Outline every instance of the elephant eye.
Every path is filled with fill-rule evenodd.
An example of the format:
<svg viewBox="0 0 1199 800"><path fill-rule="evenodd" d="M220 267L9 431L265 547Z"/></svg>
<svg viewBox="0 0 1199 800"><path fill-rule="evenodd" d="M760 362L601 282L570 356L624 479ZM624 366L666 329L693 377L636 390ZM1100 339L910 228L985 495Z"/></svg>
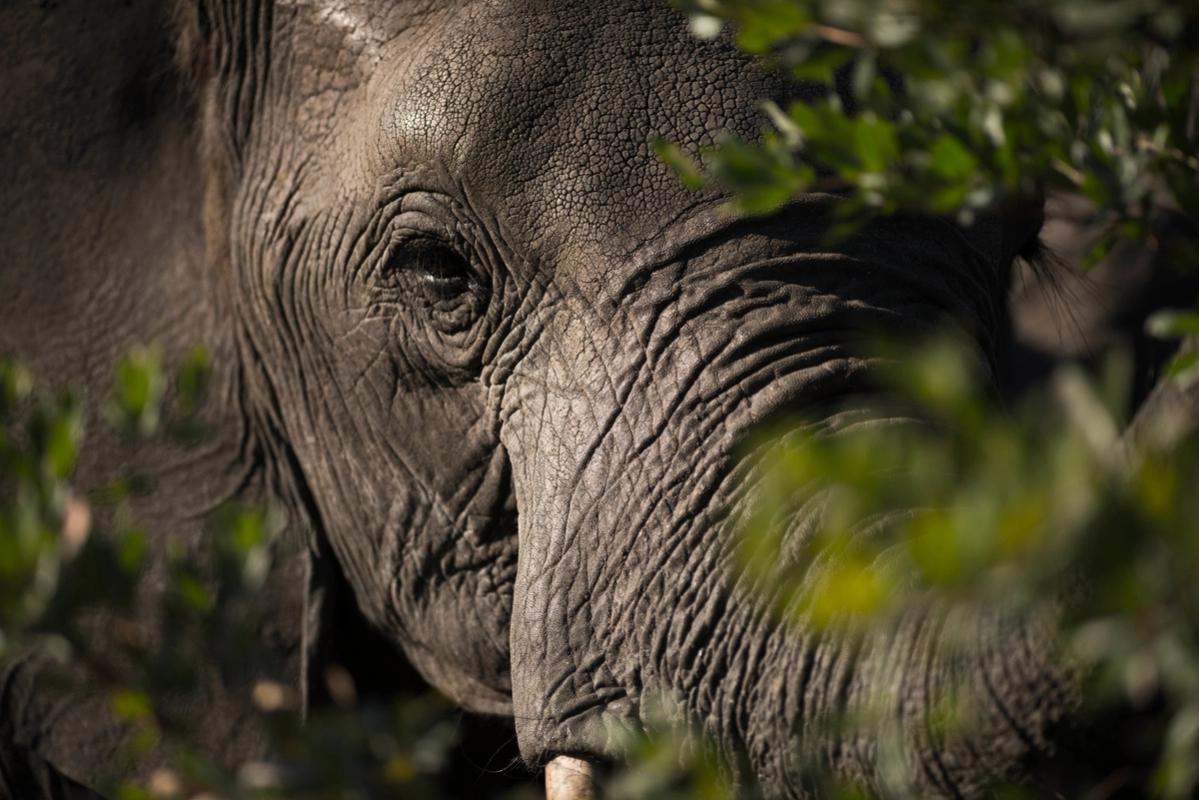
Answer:
<svg viewBox="0 0 1199 800"><path fill-rule="evenodd" d="M415 306L418 312L428 316L433 328L443 334L458 334L470 328L485 306L487 290L481 278L462 255L453 248L438 240L424 236L396 243L387 256L384 268L385 282L403 295L407 304Z"/></svg>
<svg viewBox="0 0 1199 800"><path fill-rule="evenodd" d="M440 302L451 300L465 293L479 290L478 281L469 266L462 257L447 247L436 243L422 243L418 246L409 248L409 268L420 283L424 292L429 300Z"/></svg>

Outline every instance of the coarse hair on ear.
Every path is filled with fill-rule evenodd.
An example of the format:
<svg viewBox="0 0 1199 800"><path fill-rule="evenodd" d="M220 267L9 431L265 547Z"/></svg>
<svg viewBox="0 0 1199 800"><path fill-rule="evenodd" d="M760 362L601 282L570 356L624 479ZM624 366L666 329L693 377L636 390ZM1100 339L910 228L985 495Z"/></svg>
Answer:
<svg viewBox="0 0 1199 800"><path fill-rule="evenodd" d="M1024 263L1037 278L1048 286L1057 286L1066 266L1059 256L1047 245L1042 236L1046 218L1044 200L1030 200L1013 211L1009 217L1005 232L1005 249L1009 258Z"/></svg>
<svg viewBox="0 0 1199 800"><path fill-rule="evenodd" d="M173 35L176 66L179 72L193 87L201 81L206 61L203 43L205 38L201 30L200 11L201 0L174 0L171 5L171 26Z"/></svg>
<svg viewBox="0 0 1199 800"><path fill-rule="evenodd" d="M172 16L175 28L176 60L181 71L197 89L201 101L204 124L215 123L215 128L205 131L206 135L216 137L235 167L240 167L256 114L256 104L268 79L274 14L274 0L175 0Z"/></svg>
<svg viewBox="0 0 1199 800"><path fill-rule="evenodd" d="M249 0L173 0L172 16L176 65L189 91L205 185L203 215L208 265L220 275L225 275L229 264L230 244L228 240L232 194L240 171L242 150L230 120L222 113L222 97L228 92L221 85L230 79L240 82L232 73L235 65L230 62L230 56L242 49L228 26L214 26L214 20L223 19L227 21L244 6L248 10L253 3Z"/></svg>
<svg viewBox="0 0 1199 800"><path fill-rule="evenodd" d="M1046 200L1042 197L1033 197L1010 209L1005 219L1004 238L1004 256L1011 265L1007 281L1009 287L1015 286L1015 282L1024 279L1031 279L1044 294L1049 305L1062 309L1066 317L1073 322L1068 288L1065 281L1072 269L1045 240L1043 233L1046 221Z"/></svg>
<svg viewBox="0 0 1199 800"><path fill-rule="evenodd" d="M230 244L228 240L232 194L243 170L246 148L256 114L255 104L269 76L270 43L274 14L274 0L173 0L172 13L176 65L190 88L205 179L204 224L209 263L223 273L229 262Z"/></svg>

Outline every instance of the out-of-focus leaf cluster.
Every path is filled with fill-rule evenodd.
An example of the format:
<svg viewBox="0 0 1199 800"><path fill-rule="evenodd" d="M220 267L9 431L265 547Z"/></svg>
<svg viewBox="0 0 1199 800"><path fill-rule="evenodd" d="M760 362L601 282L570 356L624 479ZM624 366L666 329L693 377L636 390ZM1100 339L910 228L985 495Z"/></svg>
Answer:
<svg viewBox="0 0 1199 800"><path fill-rule="evenodd" d="M967 351L944 341L913 355L884 352L881 359L895 365L879 388L892 403L859 419L845 414L835 429L804 425L762 434L757 502L746 519L739 549L740 563L784 618L799 626L863 636L886 629L912 608L938 607L965 618L1024 618L1049 608L1061 610L1060 657L1086 674L1085 699L1090 711L1124 706L1148 715L1154 736L1138 744L1156 754L1157 766L1144 785L1124 787L1150 797L1189 798L1199 785L1199 593L1199 441L1162 451L1132 446L1123 438L1127 364L1113 356L1104 379L1094 383L1075 370L1059 373L1044 394L1028 397L1020 408L1002 412L979 387L984 386Z"/></svg>
<svg viewBox="0 0 1199 800"><path fill-rule="evenodd" d="M339 798L445 798L444 779L456 767L446 759L459 734L453 710L448 701L431 694L400 698L391 704L341 705L325 709L305 719L298 712L291 689L266 680L254 686L253 699L265 716L270 748L265 758L246 762L233 772L223 770L203 756L187 733L173 736L171 764L155 771L146 782L126 782L115 795L121 800L150 800L154 798L225 798L229 800L263 800Z"/></svg>
<svg viewBox="0 0 1199 800"><path fill-rule="evenodd" d="M269 756L229 772L204 753L192 717L178 699L202 687L208 669L232 678L257 675L270 655L259 638L264 585L274 552L275 522L265 508L224 505L211 514L202 548L164 531L147 531L135 515L136 500L154 487L155 475L125 474L85 496L71 485L72 472L84 440L82 405L73 393L51 394L37 388L32 375L18 364L0 361L0 664L36 650L48 655L58 689L75 687L107 695L111 712L128 726L127 767L153 750L162 766L147 779L104 788L108 796L125 800L156 798L413 798L446 796L443 786L453 767L445 759L459 737L457 715L448 702L432 694L402 698L391 704L355 702L353 679L336 668L325 677L335 703L304 718L296 688L266 678L251 682L247 691L270 741ZM209 360L202 348L189 353L173 374L166 373L160 348L135 347L116 365L113 389L103 416L130 448L162 436L186 447L200 442L206 433L200 414L209 379ZM156 570L161 591L145 594L146 571Z"/></svg>
<svg viewBox="0 0 1199 800"><path fill-rule="evenodd" d="M823 422L799 419L777 423L745 446L756 464L747 480L753 494L736 543L737 573L784 622L809 635L888 642L907 615L935 610L944 623L940 656L968 655L980 620L1027 620L1050 632L1045 658L1077 682L1080 718L1101 721L1116 713L1129 726L1113 762L1058 776L1053 796L1031 785L995 785L995 797L1098 796L1114 788L1131 796L1184 799L1199 791L1199 532L1199 439L1162 449L1126 440L1130 365L1125 354L1114 353L1097 379L1068 369L1013 409L998 405L974 351L958 340L940 339L914 347L879 346L880 379L868 409L848 409ZM603 785L603 796L661 798L756 798L756 786L735 780L737 755L717 752L704 742L701 725L679 726L680 713L666 713L626 743L626 758ZM805 783L821 797L858 800L874 797L916 798L909 730L869 705L805 727L842 740L864 737L875 743L878 772L874 789L847 782L825 763L799 752ZM928 723L943 740L969 739L977 720L971 687L951 683L929 698L933 712Z"/></svg>
<svg viewBox="0 0 1199 800"><path fill-rule="evenodd" d="M1163 204L1180 209L1198 208L1199 80L1199 6L1178 0L824 0L679 0L699 36L712 36L731 25L738 46L812 86L809 97L786 105L764 104L772 125L757 145L730 138L703 154L700 165L676 151L667 160L693 185L706 175L735 191L735 206L754 213L772 210L800 191L828 190L846 194L845 212L858 217L904 210L955 216L967 223L983 210L1022 204L1056 190L1082 193L1092 200L1108 223L1108 234L1093 255L1100 256L1119 238L1150 238L1151 208Z"/></svg>
<svg viewBox="0 0 1199 800"><path fill-rule="evenodd" d="M79 499L73 495L67 481L74 467L82 432L82 411L75 395L48 396L35 392L32 377L26 369L10 361L0 361L0 473L5 477L0 486L0 657L20 643L23 631L42 615L54 595L64 551L76 549L87 532L87 512Z"/></svg>

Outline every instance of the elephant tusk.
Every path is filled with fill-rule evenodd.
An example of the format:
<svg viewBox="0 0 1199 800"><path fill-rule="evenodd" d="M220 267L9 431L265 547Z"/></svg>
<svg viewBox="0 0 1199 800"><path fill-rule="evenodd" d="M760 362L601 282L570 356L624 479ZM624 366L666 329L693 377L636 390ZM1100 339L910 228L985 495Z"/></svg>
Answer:
<svg viewBox="0 0 1199 800"><path fill-rule="evenodd" d="M593 764L578 758L569 756L557 756L547 764L545 775L547 800L596 800L598 796L595 787Z"/></svg>

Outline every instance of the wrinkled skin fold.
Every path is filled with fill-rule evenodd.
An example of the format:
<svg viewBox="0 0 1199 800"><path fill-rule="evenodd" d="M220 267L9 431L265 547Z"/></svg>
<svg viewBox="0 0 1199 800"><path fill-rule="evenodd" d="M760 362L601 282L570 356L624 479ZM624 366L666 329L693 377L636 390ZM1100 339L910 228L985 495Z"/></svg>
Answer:
<svg viewBox="0 0 1199 800"><path fill-rule="evenodd" d="M766 219L728 216L718 191L688 192L653 155L648 142L660 135L694 152L726 131L753 138L763 123L756 104L817 94L763 72L724 39L702 42L689 37L685 19L667 7L626 2L356 2L352 0L197 0L180 3L173 16L190 103L173 112L195 122L184 137L196 159L175 188L192 196L191 225L204 221L193 268L210 278L175 305L204 308L216 340L235 414L230 459L272 492L313 530L301 662L308 679L328 652L324 605L342 577L360 614L434 685L468 709L514 717L522 757L537 765L558 754L611 755L613 732L639 726L648 701L664 695L697 720L728 755L741 751L772 796L802 795L805 758L871 783L878 778L878 742L863 736L840 742L820 734L820 720L858 707L878 707L910 737L917 781L930 794L971 794L1048 748L1048 732L1069 706L1069 691L1050 667L1043 628L980 622L974 646L950 658L935 647L943 615L921 608L886 638L857 642L782 627L732 566L732 521L747 500L739 446L756 423L790 412L835 427L840 401L867 395L875 365L861 348L868 335L906 335L950 323L973 337L983 360L994 357L1010 260L1036 231L1025 215L982 220L968 231L929 218L884 219L834 248L824 242L836 196L806 195ZM976 736L948 746L929 727L931 696L961 682L976 694L981 724Z"/></svg>

